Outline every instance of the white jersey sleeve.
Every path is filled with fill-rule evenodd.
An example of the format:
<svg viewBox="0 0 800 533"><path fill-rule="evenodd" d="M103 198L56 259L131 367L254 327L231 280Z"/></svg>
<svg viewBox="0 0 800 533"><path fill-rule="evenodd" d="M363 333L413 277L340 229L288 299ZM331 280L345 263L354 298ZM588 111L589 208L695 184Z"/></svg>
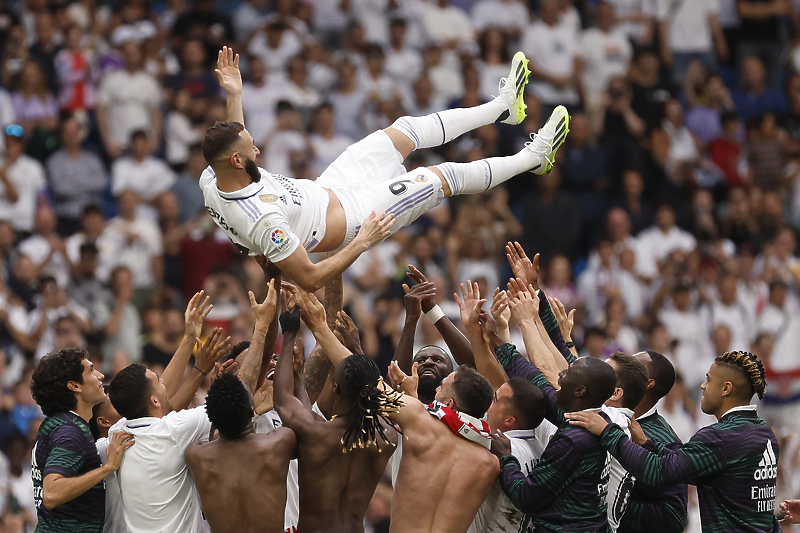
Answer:
<svg viewBox="0 0 800 533"><path fill-rule="evenodd" d="M275 263L288 258L300 245L300 240L289 228L288 222L281 217L274 215L263 217L260 224L252 224L250 238L257 246L257 250L264 254L271 262Z"/></svg>

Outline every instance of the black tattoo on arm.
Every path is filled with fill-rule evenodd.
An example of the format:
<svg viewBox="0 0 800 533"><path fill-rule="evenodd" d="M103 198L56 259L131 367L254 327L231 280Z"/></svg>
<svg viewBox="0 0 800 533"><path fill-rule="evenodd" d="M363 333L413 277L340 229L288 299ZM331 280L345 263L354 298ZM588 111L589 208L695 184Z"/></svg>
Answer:
<svg viewBox="0 0 800 533"><path fill-rule="evenodd" d="M332 365L319 344L317 344L306 361L304 369L304 381L309 400L312 404L317 401L327 381ZM342 275L337 275L325 285L323 304L326 314L326 322L331 331L335 330L336 313L342 309L343 291Z"/></svg>

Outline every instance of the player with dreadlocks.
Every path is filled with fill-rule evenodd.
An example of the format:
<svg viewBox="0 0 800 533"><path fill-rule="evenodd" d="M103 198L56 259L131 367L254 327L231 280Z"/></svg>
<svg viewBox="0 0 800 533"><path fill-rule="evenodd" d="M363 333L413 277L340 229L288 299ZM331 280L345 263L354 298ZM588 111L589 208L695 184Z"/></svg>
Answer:
<svg viewBox="0 0 800 533"><path fill-rule="evenodd" d="M304 532L363 532L363 522L369 503L382 476L397 438L386 415L400 408L399 394L383 390L379 369L372 360L361 354L351 354L336 338L326 324L326 314L322 304L313 296L298 289L297 299L304 321L316 338L324 353L334 366L332 377L333 403L331 409L332 419L327 421L313 411L303 388L293 376L291 357L279 356L274 376L274 404L284 426L294 430L297 440L299 495L299 517L297 529ZM291 313L283 313L280 318L284 346L293 344L300 325L300 312L296 309Z"/></svg>
<svg viewBox="0 0 800 533"><path fill-rule="evenodd" d="M773 431L756 413L756 406L750 404L754 394L763 399L766 383L764 366L754 354L734 350L717 357L706 375L706 380L701 386L703 393L701 407L704 412L715 416L719 422L701 429L684 445L670 449L655 441L646 439L640 429L632 427L632 442L626 438L620 428L591 412L569 413L570 423L584 427L601 438L601 444L635 477L656 488L677 483L695 484L698 490L702 529L706 533L750 532L763 533L781 531L774 513L778 455L778 443Z"/></svg>

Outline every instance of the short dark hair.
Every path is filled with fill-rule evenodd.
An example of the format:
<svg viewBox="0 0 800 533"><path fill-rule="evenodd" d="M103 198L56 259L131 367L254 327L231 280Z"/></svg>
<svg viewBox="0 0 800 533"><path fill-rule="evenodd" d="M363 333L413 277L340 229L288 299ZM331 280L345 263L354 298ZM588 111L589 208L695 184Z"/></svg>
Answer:
<svg viewBox="0 0 800 533"><path fill-rule="evenodd" d="M675 368L668 358L658 352L651 350L646 350L651 359L650 368L651 372L649 377L656 381L651 391L655 396L658 401L667 395L675 384L676 378Z"/></svg>
<svg viewBox="0 0 800 533"><path fill-rule="evenodd" d="M646 392L649 379L649 374L645 365L635 357L618 351L611 354L609 358L617 363L618 367L615 372L617 377L617 386L623 390L622 405L624 408L635 409L642 400Z"/></svg>
<svg viewBox="0 0 800 533"><path fill-rule="evenodd" d="M211 127L207 131L203 139L202 148L203 155L206 162L210 164L216 160L239 139L239 135L244 129L244 125L238 122L228 121L222 122L218 121Z"/></svg>
<svg viewBox="0 0 800 533"><path fill-rule="evenodd" d="M221 359L220 364L221 364L230 360L235 360L239 355L250 347L250 341L241 341L232 347L229 353Z"/></svg>
<svg viewBox="0 0 800 533"><path fill-rule="evenodd" d="M205 409L210 422L218 429L221 436L226 439L232 440L240 436L253 416L253 412L250 395L242 381L235 374L223 373L213 382L208 391L205 402Z"/></svg>
<svg viewBox="0 0 800 533"><path fill-rule="evenodd" d="M455 372L452 387L454 399L458 410L476 418L482 418L492 403L494 392L493 388L485 378L475 370L461 365Z"/></svg>
<svg viewBox="0 0 800 533"><path fill-rule="evenodd" d="M581 357L576 361L582 361L587 368L588 374L582 375L583 383L586 388L586 392L587 400L591 403L590 407L600 407L614 394L617 378L613 368L606 362L593 357Z"/></svg>
<svg viewBox="0 0 800 533"><path fill-rule="evenodd" d="M109 385L108 396L113 406L120 415L130 420L149 416L149 400L152 388L152 383L146 374L147 369L143 364L135 363L118 372Z"/></svg>
<svg viewBox="0 0 800 533"><path fill-rule="evenodd" d="M95 244L91 242L86 242L80 245L79 254L81 257L85 255L93 255L95 256L99 254L99 251Z"/></svg>
<svg viewBox="0 0 800 533"><path fill-rule="evenodd" d="M528 380L520 376L515 376L510 378L507 382L512 391L512 395L510 399L511 403L518 415L517 418L520 422L519 429L536 429L542 422L545 415L546 404L543 392L535 385Z"/></svg>
<svg viewBox="0 0 800 533"><path fill-rule="evenodd" d="M70 348L51 353L43 357L37 364L31 377L31 395L46 416L51 416L59 412L73 411L77 405L76 393L68 388L68 382L72 381L83 384L83 362L87 353L84 349Z"/></svg>
<svg viewBox="0 0 800 533"><path fill-rule="evenodd" d="M764 365L757 356L749 352L739 351L730 351L722 354L715 359L715 363L722 364L735 369L747 380L749 390L745 392L737 391L741 398L751 399L754 394L758 395L759 399L763 399L766 386L766 374Z"/></svg>
<svg viewBox="0 0 800 533"><path fill-rule="evenodd" d="M90 204L83 208L81 216L82 218L86 217L90 215L96 215L103 216L102 209L98 206L94 204Z"/></svg>
<svg viewBox="0 0 800 533"><path fill-rule="evenodd" d="M135 141L139 139L148 140L148 134L145 130L141 129L137 129L130 134L130 140L131 142Z"/></svg>
<svg viewBox="0 0 800 533"><path fill-rule="evenodd" d="M91 433L94 439L97 440L100 438L101 432L98 424L97 419L104 405L105 401L103 401L94 405L92 409L92 416L89 421L89 425Z"/></svg>

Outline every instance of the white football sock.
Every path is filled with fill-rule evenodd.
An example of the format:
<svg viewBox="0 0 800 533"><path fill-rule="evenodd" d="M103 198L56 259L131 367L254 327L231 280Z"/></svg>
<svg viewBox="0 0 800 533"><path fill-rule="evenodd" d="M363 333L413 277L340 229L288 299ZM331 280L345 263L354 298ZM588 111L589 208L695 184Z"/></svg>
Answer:
<svg viewBox="0 0 800 533"><path fill-rule="evenodd" d="M489 102L475 107L451 109L421 117L404 116L396 120L391 126L404 134L415 143L415 149L429 148L444 144L467 132L488 124L495 123L508 108L499 97Z"/></svg>
<svg viewBox="0 0 800 533"><path fill-rule="evenodd" d="M464 194L472 194L484 192L520 173L537 168L543 163L542 157L524 147L520 152L512 156L504 157L497 157L479 160L468 163L444 163L436 166L443 174L450 188L453 195Z"/></svg>

